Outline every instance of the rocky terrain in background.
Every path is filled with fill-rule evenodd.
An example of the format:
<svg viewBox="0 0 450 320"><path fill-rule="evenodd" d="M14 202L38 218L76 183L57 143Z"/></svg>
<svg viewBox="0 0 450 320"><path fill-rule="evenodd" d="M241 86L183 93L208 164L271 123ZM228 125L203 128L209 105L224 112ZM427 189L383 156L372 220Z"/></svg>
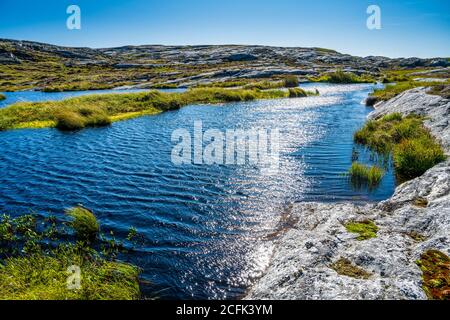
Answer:
<svg viewBox="0 0 450 320"><path fill-rule="evenodd" d="M189 86L204 82L223 81L234 79L260 79L276 77L282 75L293 74L305 79L310 76L316 76L339 69L357 74L375 75L386 69L403 69L423 67L442 68L448 67L450 63L447 58L424 59L412 58L392 59L378 56L358 57L340 53L332 50L319 48L292 48L257 46L228 45L214 46L165 46L157 45L127 46L115 48L97 49L64 47L34 42L0 39L0 66L8 66L0 70L5 83L0 83L0 87L39 88L57 83L92 81L93 75L100 77L98 85L108 87L122 86L147 88L157 84L172 84L180 86ZM17 72L27 70L28 66L32 72L37 73L35 77L17 82L14 76L19 76Z"/></svg>
<svg viewBox="0 0 450 320"><path fill-rule="evenodd" d="M422 272L416 263L423 253L430 249L436 249L448 255L450 254L450 159L432 168L420 177L400 185L390 199L377 204L357 205L350 203L327 204L317 203L297 203L292 206L291 215L292 227L278 239L271 264L265 275L252 287L246 298L251 299L427 299L426 295L422 288ZM391 100L377 104L369 117L376 118L389 113L399 112L405 115L412 113L420 114L427 117L425 124L444 147L446 153L450 155L450 100L438 96L427 94L426 88L417 88L406 92ZM358 235L347 231L344 225L350 221L366 221L371 219L379 228L377 237L362 241L357 239ZM346 261L357 268L352 277L336 271L336 263Z"/></svg>

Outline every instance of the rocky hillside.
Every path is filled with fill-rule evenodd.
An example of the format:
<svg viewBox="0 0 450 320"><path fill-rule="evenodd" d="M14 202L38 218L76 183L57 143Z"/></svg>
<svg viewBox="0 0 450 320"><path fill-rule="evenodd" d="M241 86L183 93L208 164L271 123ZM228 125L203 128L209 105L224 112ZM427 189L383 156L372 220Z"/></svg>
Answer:
<svg viewBox="0 0 450 320"><path fill-rule="evenodd" d="M415 58L391 59L384 57L357 57L322 48L291 48L256 46L226 45L220 46L163 46L157 45L129 46L103 49L75 48L57 46L33 42L0 39L0 72L5 83L0 83L0 90L9 86L13 89L45 87L52 84L64 84L72 82L79 87L83 81L95 84L100 88L124 85L146 87L162 83L186 86L200 82L221 81L240 78L253 79L269 78L289 74L297 75L301 77L316 76L339 69L357 74L370 74L375 75L386 69L403 69L423 67L448 67L450 63L447 58L424 59ZM29 70L36 77L30 78L17 73ZM94 81L93 78L102 78Z"/></svg>
<svg viewBox="0 0 450 320"><path fill-rule="evenodd" d="M264 276L253 286L247 296L248 299L426 299L427 297L422 287L422 272L416 262L430 249L438 250L448 256L450 252L450 159L429 170L422 176L399 186L391 198L378 204L357 205L350 203L329 204L315 203L299 203L292 206L291 213L292 227L278 239L271 265ZM405 114L416 113L427 117L425 124L445 148L446 153L450 155L450 100L437 96L427 94L427 89L419 88L408 91L389 101L378 104L370 117L375 118L388 113L398 112ZM370 220L379 228L376 237L360 241L357 234L349 233L345 226L349 222L366 223ZM448 261L444 277L449 278L449 269Z"/></svg>

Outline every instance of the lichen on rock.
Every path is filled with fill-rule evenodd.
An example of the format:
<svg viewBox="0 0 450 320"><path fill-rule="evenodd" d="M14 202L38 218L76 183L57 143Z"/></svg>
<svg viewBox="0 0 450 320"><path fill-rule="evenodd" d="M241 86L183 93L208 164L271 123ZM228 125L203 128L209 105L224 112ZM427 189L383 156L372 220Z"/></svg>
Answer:
<svg viewBox="0 0 450 320"><path fill-rule="evenodd" d="M421 259L417 261L417 263L423 273L423 288L429 298L429 299L440 300L450 300L450 258L445 254L437 250L429 250L422 254Z"/></svg>

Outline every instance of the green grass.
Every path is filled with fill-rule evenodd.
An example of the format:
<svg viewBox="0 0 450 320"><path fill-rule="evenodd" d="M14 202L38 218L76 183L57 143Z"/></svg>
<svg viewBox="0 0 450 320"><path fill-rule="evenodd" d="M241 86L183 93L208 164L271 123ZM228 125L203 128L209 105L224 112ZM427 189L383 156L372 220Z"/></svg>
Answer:
<svg viewBox="0 0 450 320"><path fill-rule="evenodd" d="M37 215L26 215L15 218L6 215L0 216L0 299L13 300L65 300L69 299L92 300L127 300L140 298L139 277L140 270L135 266L120 261L116 258L118 254L125 254L125 247L114 240L108 240L102 235L94 242L79 241L78 237L74 240L71 231L74 227L76 233L81 230L90 233L99 228L94 215L84 209L77 208L72 210L74 214L76 223L66 224L55 217L45 217ZM77 284L69 280L69 276L73 275L74 270L68 268L74 266L80 270L80 286L75 288L68 286L68 284Z"/></svg>
<svg viewBox="0 0 450 320"><path fill-rule="evenodd" d="M299 81L297 76L292 75L290 76L286 76L283 80L283 86L286 88L294 88L299 86Z"/></svg>
<svg viewBox="0 0 450 320"><path fill-rule="evenodd" d="M395 84L385 86L385 88L381 89L377 89L370 95L378 101L386 101L391 99L408 90L413 89L419 87L430 87L432 92L434 87L441 88L446 85L441 82L430 82L408 81L402 81L404 82L399 82ZM447 80L447 88L450 82ZM438 92L440 91L435 91Z"/></svg>
<svg viewBox="0 0 450 320"><path fill-rule="evenodd" d="M282 81L273 81L263 80L265 81L261 81L250 83L244 86L245 89L255 89L264 90L281 88L285 86L284 82Z"/></svg>
<svg viewBox="0 0 450 320"><path fill-rule="evenodd" d="M258 90L211 88L199 88L180 93L165 93L154 91L139 93L91 95L58 101L38 102L22 102L0 109L0 130L27 128L57 127L64 130L75 130L89 127L107 125L113 122L140 116L159 113L170 110L174 110L189 104L210 104L232 102L247 101L261 99L288 98L288 92L281 90L270 90L264 91Z"/></svg>
<svg viewBox="0 0 450 320"><path fill-rule="evenodd" d="M0 101L3 100L7 99L6 98L6 96L5 95L0 93Z"/></svg>
<svg viewBox="0 0 450 320"><path fill-rule="evenodd" d="M377 80L368 75L358 76L350 72L346 72L339 70L334 72L325 74L318 78L311 78L310 80L314 82L326 82L340 84L363 83L373 83Z"/></svg>
<svg viewBox="0 0 450 320"><path fill-rule="evenodd" d="M300 88L289 88L289 97L293 98L300 97L304 97L308 96L308 93L304 90Z"/></svg>
<svg viewBox="0 0 450 320"><path fill-rule="evenodd" d="M351 179L352 183L353 183L359 186L363 185L367 185L371 187L377 186L381 181L384 175L384 170L375 165L370 167L360 163L354 162L349 170L349 175Z"/></svg>
<svg viewBox="0 0 450 320"><path fill-rule="evenodd" d="M249 86L245 88L247 89L252 89L254 88L250 86L255 83L257 82L250 82L247 80L230 80L228 81L212 82L199 84L195 87L198 88L215 88L213 87L220 88L227 88L240 87Z"/></svg>
<svg viewBox="0 0 450 320"><path fill-rule="evenodd" d="M129 264L109 261L87 254L84 250L79 251L68 246L67 248L55 250L52 254L34 253L28 256L15 257L4 260L0 267L0 296L2 300L132 300L139 299L140 295L138 280L139 269ZM69 289L67 285L68 274L67 269L73 265L79 266L81 271L80 290Z"/></svg>
<svg viewBox="0 0 450 320"><path fill-rule="evenodd" d="M73 219L70 223L71 226L75 231L79 239L85 241L93 241L97 238L100 228L96 218L92 212L84 208L80 207L76 207L66 210L66 214Z"/></svg>
<svg viewBox="0 0 450 320"><path fill-rule="evenodd" d="M436 250L428 250L422 254L420 259L417 263L423 273L422 281L423 283L423 289L430 300L450 300L450 258L443 252Z"/></svg>
<svg viewBox="0 0 450 320"><path fill-rule="evenodd" d="M407 179L412 179L421 175L438 163L444 161L446 158L440 145L435 142L430 136L423 136L423 137L412 139L406 139L394 146L393 153L394 163L398 173L403 177Z"/></svg>
<svg viewBox="0 0 450 320"><path fill-rule="evenodd" d="M369 120L364 127L356 132L354 136L355 142L364 145L377 152L383 154L393 154L394 164L397 173L402 180L408 180L420 176L433 166L446 159L444 152L442 148L423 125L423 118L413 115L404 117L398 113L394 113L377 120Z"/></svg>
<svg viewBox="0 0 450 320"><path fill-rule="evenodd" d="M372 238L376 238L378 230L378 228L373 221L369 220L365 220L367 221L357 222L349 222L344 225L347 231L351 233L355 233L359 235L356 240L362 241L367 240Z"/></svg>

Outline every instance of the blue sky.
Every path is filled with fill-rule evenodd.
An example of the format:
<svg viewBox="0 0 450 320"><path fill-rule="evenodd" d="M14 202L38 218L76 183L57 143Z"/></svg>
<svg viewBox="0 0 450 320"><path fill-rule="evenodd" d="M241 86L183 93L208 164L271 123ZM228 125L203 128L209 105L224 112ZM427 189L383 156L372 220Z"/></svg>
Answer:
<svg viewBox="0 0 450 320"><path fill-rule="evenodd" d="M422 57L450 56L450 0L260 0L130 0L126 1L110 0L42 0L38 1L0 0L0 38L28 40L71 46L108 47L132 44L255 44L281 46L325 47L356 55L383 55L393 57L415 56ZM372 4L379 5L382 15L382 30L370 30L366 29L367 7ZM81 30L67 30L66 25L66 9L71 3L81 7Z"/></svg>

